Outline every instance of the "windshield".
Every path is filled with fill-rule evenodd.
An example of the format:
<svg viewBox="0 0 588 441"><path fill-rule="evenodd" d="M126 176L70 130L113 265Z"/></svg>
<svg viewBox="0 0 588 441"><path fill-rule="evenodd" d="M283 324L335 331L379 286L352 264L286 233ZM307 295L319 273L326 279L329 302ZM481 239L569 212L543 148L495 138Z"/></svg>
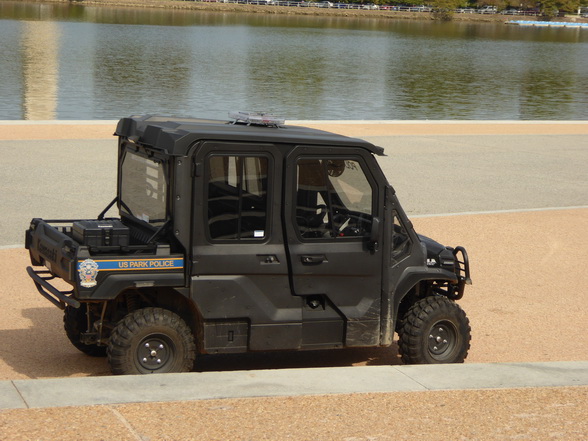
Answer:
<svg viewBox="0 0 588 441"><path fill-rule="evenodd" d="M122 166L120 197L120 211L156 226L162 225L166 219L166 203L167 187L163 163L155 160L144 157L127 150Z"/></svg>

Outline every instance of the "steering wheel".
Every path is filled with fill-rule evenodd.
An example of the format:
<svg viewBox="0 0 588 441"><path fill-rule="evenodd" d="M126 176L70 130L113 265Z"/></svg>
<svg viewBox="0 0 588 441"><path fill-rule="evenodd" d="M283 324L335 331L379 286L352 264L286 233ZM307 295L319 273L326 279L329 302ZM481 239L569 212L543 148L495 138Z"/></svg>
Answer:
<svg viewBox="0 0 588 441"><path fill-rule="evenodd" d="M318 212L302 215L297 215L296 220L302 236L308 238L316 238L323 237L326 231L328 231L326 222L325 221L325 217L328 213L328 209L326 205L322 204L312 208L308 208L309 211L314 210Z"/></svg>

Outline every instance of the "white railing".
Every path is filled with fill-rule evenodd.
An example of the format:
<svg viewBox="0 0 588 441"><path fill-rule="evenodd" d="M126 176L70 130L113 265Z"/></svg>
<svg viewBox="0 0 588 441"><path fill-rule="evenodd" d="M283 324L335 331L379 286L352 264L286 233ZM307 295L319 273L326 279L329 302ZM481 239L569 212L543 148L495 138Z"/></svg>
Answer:
<svg viewBox="0 0 588 441"><path fill-rule="evenodd" d="M319 2L267 0L183 0L188 1L212 2L225 3L274 6L297 7L325 8L342 9L382 10L406 12L432 12L433 8L425 5L417 6L376 5L372 4L344 3L337 3L325 1ZM531 16L537 16L540 12L534 11L510 10L499 11L492 9L459 8L454 10L455 13L497 14Z"/></svg>

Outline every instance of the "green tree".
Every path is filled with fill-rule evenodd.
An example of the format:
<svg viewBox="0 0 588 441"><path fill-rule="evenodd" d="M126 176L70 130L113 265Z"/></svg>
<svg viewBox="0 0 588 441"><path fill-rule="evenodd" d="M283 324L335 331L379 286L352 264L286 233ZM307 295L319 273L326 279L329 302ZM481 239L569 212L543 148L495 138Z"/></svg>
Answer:
<svg viewBox="0 0 588 441"><path fill-rule="evenodd" d="M486 6L494 6L499 10L505 9L507 6L507 0L481 0L477 2L477 6L479 7Z"/></svg>
<svg viewBox="0 0 588 441"><path fill-rule="evenodd" d="M496 6L497 10L501 11L510 7L523 10L535 8L537 5L537 0L479 0L475 2L477 7L487 6Z"/></svg>
<svg viewBox="0 0 588 441"><path fill-rule="evenodd" d="M580 0L541 0L538 4L542 14L544 17L549 18L555 17L559 12L568 13L576 13L580 5Z"/></svg>
<svg viewBox="0 0 588 441"><path fill-rule="evenodd" d="M448 21L452 19L455 9L460 6L463 2L463 0L430 0L429 4L433 9L432 14L434 18L439 20Z"/></svg>

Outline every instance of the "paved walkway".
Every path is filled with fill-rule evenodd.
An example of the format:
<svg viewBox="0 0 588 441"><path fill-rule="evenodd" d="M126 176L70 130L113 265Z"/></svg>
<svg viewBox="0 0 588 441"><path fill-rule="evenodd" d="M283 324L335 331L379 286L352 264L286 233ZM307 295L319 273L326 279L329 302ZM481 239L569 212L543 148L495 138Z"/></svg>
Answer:
<svg viewBox="0 0 588 441"><path fill-rule="evenodd" d="M588 206L588 181L585 166L588 162L588 122L425 122L299 122L295 122L351 136L362 137L384 148L387 156L377 158L380 165L399 195L402 205L409 216L445 213L482 212L557 207ZM112 135L116 126L114 121L102 122L31 122L0 121L0 149L3 183L0 189L0 204L3 214L0 218L0 248L23 244L25 230L33 216L48 219L77 218L95 218L116 194L116 138Z"/></svg>
<svg viewBox="0 0 588 441"><path fill-rule="evenodd" d="M393 366L364 366L329 368L288 369L175 374L95 377L4 381L0 382L0 409L19 408L38 408L152 402L184 401L235 398L393 392L549 387L588 386L588 361L571 362L474 364Z"/></svg>

